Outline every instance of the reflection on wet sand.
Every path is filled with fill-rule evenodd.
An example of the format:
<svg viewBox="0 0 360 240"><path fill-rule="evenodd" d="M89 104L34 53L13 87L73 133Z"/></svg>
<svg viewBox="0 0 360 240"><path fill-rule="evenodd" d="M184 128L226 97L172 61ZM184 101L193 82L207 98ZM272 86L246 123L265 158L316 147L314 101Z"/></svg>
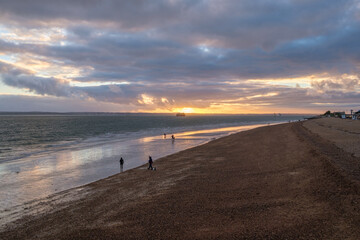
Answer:
<svg viewBox="0 0 360 240"><path fill-rule="evenodd" d="M206 142L212 139L231 133L257 127L261 125L246 126L230 127L218 129L211 129L185 132L181 133L170 133L175 135L176 140L169 138L164 138L163 134L156 136L139 138L119 141L87 148L72 150L67 149L50 153L33 155L16 161L2 163L0 166L0 192L5 194L0 194L0 212L27 201L48 196L50 194L89 183L114 174L119 173L119 157L122 156L126 159L126 163L120 171L124 171L145 164L149 155L155 160L161 157L195 146Z"/></svg>

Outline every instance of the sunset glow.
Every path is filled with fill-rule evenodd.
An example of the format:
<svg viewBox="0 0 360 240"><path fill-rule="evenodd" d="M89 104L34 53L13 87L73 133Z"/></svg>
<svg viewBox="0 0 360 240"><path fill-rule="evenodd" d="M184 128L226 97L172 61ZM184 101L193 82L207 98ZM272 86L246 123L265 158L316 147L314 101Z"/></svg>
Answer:
<svg viewBox="0 0 360 240"><path fill-rule="evenodd" d="M182 112L187 113L193 113L194 111L194 109L190 108L183 108Z"/></svg>
<svg viewBox="0 0 360 240"><path fill-rule="evenodd" d="M149 2L119 1L104 1L98 4L92 3L83 4L79 1L33 1L20 1L1 2L0 10L0 111L57 111L61 112L84 111L191 113L321 113L330 109L334 111L348 111L359 108L360 96L359 76L360 72L359 46L360 26L357 1L285 1L272 2L260 0L256 4L249 0L243 1L178 1L158 0Z"/></svg>

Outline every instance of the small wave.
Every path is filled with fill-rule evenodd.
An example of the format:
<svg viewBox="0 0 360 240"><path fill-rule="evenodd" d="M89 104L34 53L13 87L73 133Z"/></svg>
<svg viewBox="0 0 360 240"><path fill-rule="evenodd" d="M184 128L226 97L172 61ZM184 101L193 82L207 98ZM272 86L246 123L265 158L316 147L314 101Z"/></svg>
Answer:
<svg viewBox="0 0 360 240"><path fill-rule="evenodd" d="M79 143L80 142L82 141L80 139L78 140L64 141L56 143L44 145L45 148L53 148L64 147L74 145Z"/></svg>
<svg viewBox="0 0 360 240"><path fill-rule="evenodd" d="M0 154L8 152L12 150L12 148L0 148ZM0 159L1 159L1 158L0 157Z"/></svg>
<svg viewBox="0 0 360 240"><path fill-rule="evenodd" d="M0 151L5 151L12 150L12 148L0 148Z"/></svg>

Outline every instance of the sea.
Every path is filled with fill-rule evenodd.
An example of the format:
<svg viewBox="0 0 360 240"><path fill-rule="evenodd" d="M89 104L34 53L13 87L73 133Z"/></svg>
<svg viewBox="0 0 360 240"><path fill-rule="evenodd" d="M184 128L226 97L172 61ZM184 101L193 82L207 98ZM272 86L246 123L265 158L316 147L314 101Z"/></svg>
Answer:
<svg viewBox="0 0 360 240"><path fill-rule="evenodd" d="M172 114L141 114L125 113L121 114L105 113L57 114L53 113L1 113L0 118L0 215L29 201L44 198L52 194L89 183L146 164L150 155L154 160L154 166L156 166L156 160L167 155L209 142L214 139L238 132L266 125L302 120L311 116L307 115L271 114L263 115L204 115L188 114L184 117L178 117ZM121 170L119 160L121 156L126 162ZM147 171L146 165L142 170ZM174 134L175 140L170 137Z"/></svg>

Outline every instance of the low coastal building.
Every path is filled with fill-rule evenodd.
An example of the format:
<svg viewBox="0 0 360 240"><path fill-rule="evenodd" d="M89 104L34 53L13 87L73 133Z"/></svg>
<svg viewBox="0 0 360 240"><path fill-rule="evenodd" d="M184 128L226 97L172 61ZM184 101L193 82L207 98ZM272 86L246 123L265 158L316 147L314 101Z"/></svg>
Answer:
<svg viewBox="0 0 360 240"><path fill-rule="evenodd" d="M356 112L352 115L352 119L355 120L360 120L360 110Z"/></svg>
<svg viewBox="0 0 360 240"><path fill-rule="evenodd" d="M334 116L337 117L344 119L346 118L346 116L345 112L334 112Z"/></svg>
<svg viewBox="0 0 360 240"><path fill-rule="evenodd" d="M345 119L360 120L360 110L354 113L352 109L350 114L346 114L345 112L332 112L328 111L321 115L323 117L334 117L338 118Z"/></svg>

